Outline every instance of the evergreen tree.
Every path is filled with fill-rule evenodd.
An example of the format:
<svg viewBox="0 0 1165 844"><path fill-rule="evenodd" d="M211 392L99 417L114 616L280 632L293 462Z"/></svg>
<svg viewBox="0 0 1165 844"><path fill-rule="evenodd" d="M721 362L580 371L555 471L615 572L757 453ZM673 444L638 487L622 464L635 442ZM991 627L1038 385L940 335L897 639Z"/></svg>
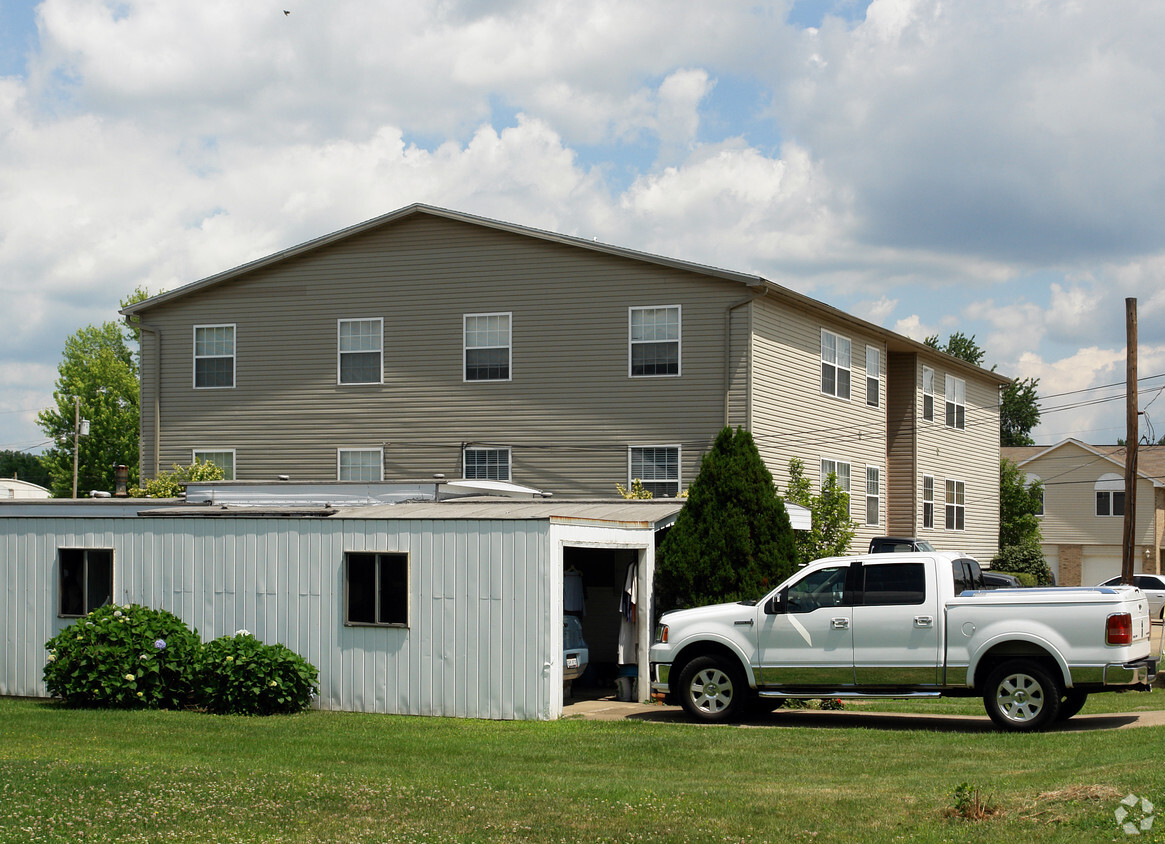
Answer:
<svg viewBox="0 0 1165 844"><path fill-rule="evenodd" d="M760 597L792 572L796 553L789 516L749 432L724 428L717 437L710 451L702 458L699 472L689 489L687 500L658 550L654 588L659 611Z"/></svg>

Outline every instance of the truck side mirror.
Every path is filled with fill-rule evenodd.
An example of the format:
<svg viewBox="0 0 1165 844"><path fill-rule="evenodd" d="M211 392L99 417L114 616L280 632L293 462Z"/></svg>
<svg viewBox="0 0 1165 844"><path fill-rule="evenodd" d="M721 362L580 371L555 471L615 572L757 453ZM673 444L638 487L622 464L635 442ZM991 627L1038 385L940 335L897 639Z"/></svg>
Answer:
<svg viewBox="0 0 1165 844"><path fill-rule="evenodd" d="M782 614L787 612L787 589L783 589L767 601L763 610L769 615L778 614Z"/></svg>

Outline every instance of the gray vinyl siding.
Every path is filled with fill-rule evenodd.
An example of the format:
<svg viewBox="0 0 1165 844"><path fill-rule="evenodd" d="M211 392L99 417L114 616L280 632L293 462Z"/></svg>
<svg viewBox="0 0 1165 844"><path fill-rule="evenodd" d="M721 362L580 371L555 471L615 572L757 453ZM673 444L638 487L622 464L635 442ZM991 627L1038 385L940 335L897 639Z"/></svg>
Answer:
<svg viewBox="0 0 1165 844"><path fill-rule="evenodd" d="M853 327L834 324L782 304L762 299L755 302L751 425L758 447L780 490L787 489L789 460L798 457L805 465L805 474L815 490L819 487L821 459L849 462L851 469L851 516L857 528L851 549L864 547L870 537L884 533L886 498L885 347L881 339L855 331ZM848 401L821 393L821 332L823 328L851 339L851 394ZM867 344L881 349L881 393L878 408L867 407L865 392L865 357ZM867 465L878 467L881 474L881 509L878 526L865 526L865 485Z"/></svg>
<svg viewBox="0 0 1165 844"><path fill-rule="evenodd" d="M386 478L459 477L463 441L512 448L512 480L564 494L609 495L627 478L627 446L682 444L682 482L690 483L702 454L726 420L726 309L743 298L737 283L421 214L147 310L142 318L162 329L162 468L189 461L191 447L235 449L237 478L335 479L337 448L384 448ZM631 306L682 306L682 376L634 378L628 377L628 310ZM512 313L511 381L464 382L462 316L492 312ZM336 382L336 320L377 317L384 320L384 384L339 386ZM192 325L236 324L236 388L192 389ZM148 337L143 352L143 467L152 468L152 350Z"/></svg>

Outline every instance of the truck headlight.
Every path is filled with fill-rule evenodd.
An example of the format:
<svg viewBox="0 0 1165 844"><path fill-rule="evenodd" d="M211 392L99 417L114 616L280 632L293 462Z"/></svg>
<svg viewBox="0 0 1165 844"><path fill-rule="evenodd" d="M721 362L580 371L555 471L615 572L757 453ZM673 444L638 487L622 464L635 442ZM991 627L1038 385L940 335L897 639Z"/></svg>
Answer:
<svg viewBox="0 0 1165 844"><path fill-rule="evenodd" d="M659 624L656 629L655 636L655 643L667 643L668 639L668 626L665 624Z"/></svg>

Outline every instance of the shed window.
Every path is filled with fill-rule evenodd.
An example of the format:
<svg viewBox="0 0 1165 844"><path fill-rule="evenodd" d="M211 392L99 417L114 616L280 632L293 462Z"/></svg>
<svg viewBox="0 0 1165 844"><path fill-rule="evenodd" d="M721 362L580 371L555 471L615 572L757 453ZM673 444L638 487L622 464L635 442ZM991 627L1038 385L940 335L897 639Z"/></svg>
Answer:
<svg viewBox="0 0 1165 844"><path fill-rule="evenodd" d="M407 627L409 622L409 559L406 553L365 553L349 552L345 560L345 624L350 625L367 625Z"/></svg>
<svg viewBox="0 0 1165 844"><path fill-rule="evenodd" d="M681 306L660 307L632 307L629 312L629 340L630 344L629 359L630 375L634 377L647 376L680 376L681 350Z"/></svg>
<svg viewBox="0 0 1165 844"><path fill-rule="evenodd" d="M80 617L103 605L110 603L112 599L112 549L92 549L62 548L58 550L59 568L59 617Z"/></svg>
<svg viewBox="0 0 1165 844"><path fill-rule="evenodd" d="M235 325L207 325L194 327L194 388L233 388L235 384Z"/></svg>

